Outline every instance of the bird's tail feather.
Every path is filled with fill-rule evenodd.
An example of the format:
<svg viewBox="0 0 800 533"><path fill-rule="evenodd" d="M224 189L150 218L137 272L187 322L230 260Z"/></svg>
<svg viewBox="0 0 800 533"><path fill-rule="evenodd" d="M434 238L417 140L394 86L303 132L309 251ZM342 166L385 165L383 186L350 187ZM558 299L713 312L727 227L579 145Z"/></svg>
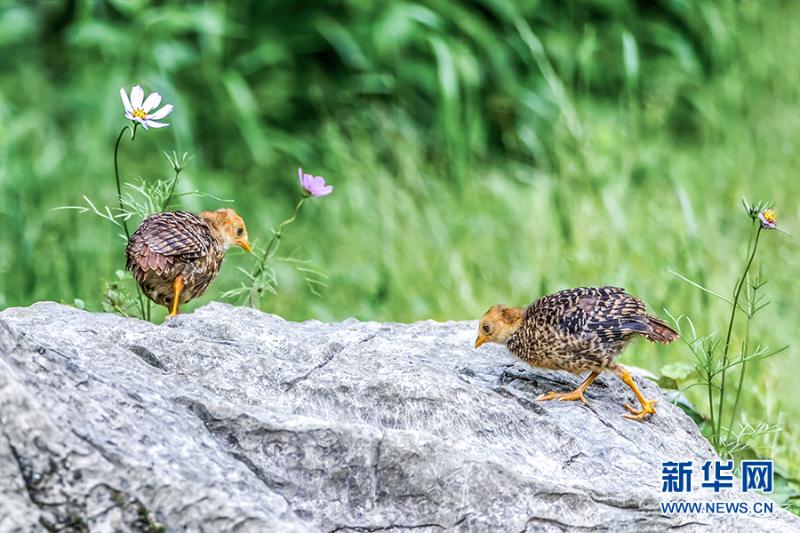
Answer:
<svg viewBox="0 0 800 533"><path fill-rule="evenodd" d="M648 325L652 327L652 331L644 336L652 342L667 344L672 342L678 338L678 333L664 322L664 321L658 318L648 315L647 318Z"/></svg>

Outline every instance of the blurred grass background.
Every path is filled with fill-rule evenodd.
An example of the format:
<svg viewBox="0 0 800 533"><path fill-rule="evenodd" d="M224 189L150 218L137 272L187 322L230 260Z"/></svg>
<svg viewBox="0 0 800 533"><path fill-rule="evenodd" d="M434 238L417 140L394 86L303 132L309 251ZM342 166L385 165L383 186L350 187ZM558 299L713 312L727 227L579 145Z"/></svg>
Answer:
<svg viewBox="0 0 800 533"><path fill-rule="evenodd" d="M83 301L99 310L103 283L123 266L123 245L111 227L95 217L52 208L80 204L83 193L100 203L114 206L112 144L124 121L118 90L138 83L176 106L167 129L138 133L135 143L123 142L121 161L123 179L166 177L171 171L160 150L188 151L196 156L182 177L183 191L198 189L234 201L254 240L264 245L271 227L290 214L297 196L296 167L323 176L337 188L331 196L312 200L286 236L283 250L311 260L330 275L329 288L320 299L311 295L296 272L282 269L280 294L266 301L265 309L292 319L448 320L477 318L494 302L526 304L544 293L574 285L619 284L647 301L654 311L690 315L703 333L723 329L729 309L669 274L669 267L728 295L743 262L749 223L739 199L774 200L781 225L797 233L800 118L800 4L792 2L662 0L655 2L624 0L537 1L457 0L309 2L300 7L276 1L198 2L127 0L16 3L0 0L0 307L27 305L38 300ZM800 477L800 408L794 398L798 371L797 241L773 232L766 235L759 261L771 281L766 290L772 301L752 335L760 344L792 346L777 358L756 366L745 397L746 420L782 423L784 432L759 444L791 476ZM621 359L656 372L665 363L691 360L682 345L655 348L641 343ZM237 286L250 258L233 250L218 281L190 310ZM216 209L213 199L189 199L186 209Z"/></svg>

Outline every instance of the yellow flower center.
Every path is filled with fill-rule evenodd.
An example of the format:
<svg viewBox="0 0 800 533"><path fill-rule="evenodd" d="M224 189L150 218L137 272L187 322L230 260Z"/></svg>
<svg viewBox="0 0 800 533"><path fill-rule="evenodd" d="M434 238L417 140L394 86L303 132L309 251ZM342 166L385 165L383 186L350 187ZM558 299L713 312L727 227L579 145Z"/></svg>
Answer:
<svg viewBox="0 0 800 533"><path fill-rule="evenodd" d="M776 220L776 214L774 210L772 209L768 209L764 211L763 215L765 220L771 224L774 224Z"/></svg>
<svg viewBox="0 0 800 533"><path fill-rule="evenodd" d="M133 110L132 114L134 118L138 118L143 120L146 119L146 114L144 110L140 108L138 108Z"/></svg>

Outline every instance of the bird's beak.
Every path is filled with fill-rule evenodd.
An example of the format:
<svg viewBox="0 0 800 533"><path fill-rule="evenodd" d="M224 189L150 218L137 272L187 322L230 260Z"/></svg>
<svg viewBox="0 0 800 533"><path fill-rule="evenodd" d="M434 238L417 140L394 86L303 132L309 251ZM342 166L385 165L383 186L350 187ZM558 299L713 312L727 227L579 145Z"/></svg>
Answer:
<svg viewBox="0 0 800 533"><path fill-rule="evenodd" d="M234 242L239 246L247 252L251 254L252 250L251 245L247 239L238 239Z"/></svg>
<svg viewBox="0 0 800 533"><path fill-rule="evenodd" d="M476 349L480 347L483 344L489 341L490 340L489 336L482 333L479 333L479 334L475 342L475 347Z"/></svg>

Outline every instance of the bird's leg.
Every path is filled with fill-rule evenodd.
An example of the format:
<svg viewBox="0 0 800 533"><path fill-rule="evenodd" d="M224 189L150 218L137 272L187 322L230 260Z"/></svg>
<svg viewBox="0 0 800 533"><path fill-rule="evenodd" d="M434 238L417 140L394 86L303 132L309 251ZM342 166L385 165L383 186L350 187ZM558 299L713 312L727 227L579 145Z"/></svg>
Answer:
<svg viewBox="0 0 800 533"><path fill-rule="evenodd" d="M176 316L178 312L179 305L181 293L184 286L184 282L182 276L178 274L173 281L173 300L171 310L167 317L168 318Z"/></svg>
<svg viewBox="0 0 800 533"><path fill-rule="evenodd" d="M624 417L633 420L642 420L650 414L656 414L655 405L658 400L646 400L638 388L629 372L621 365L617 365L613 370L622 380L624 383L630 387L640 402L642 407L639 411L626 404L623 405L632 415L624 415Z"/></svg>
<svg viewBox="0 0 800 533"><path fill-rule="evenodd" d="M585 391L594 380L599 376L599 372L592 372L574 391L567 393L561 393L553 391L541 395L536 399L540 401L545 401L554 399L558 399L562 401L579 400L584 404L587 404L584 394Z"/></svg>

